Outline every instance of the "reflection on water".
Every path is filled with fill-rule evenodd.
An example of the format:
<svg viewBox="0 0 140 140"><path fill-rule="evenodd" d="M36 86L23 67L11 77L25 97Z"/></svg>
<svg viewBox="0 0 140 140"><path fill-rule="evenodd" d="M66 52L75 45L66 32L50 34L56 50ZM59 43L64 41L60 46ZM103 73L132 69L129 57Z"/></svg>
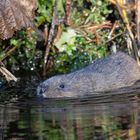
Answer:
<svg viewBox="0 0 140 140"><path fill-rule="evenodd" d="M6 104L0 106L0 140L136 140L140 139L140 101L139 94L133 94L129 96L124 95L120 95L115 97L105 97L107 98L102 97L82 99L76 100L51 100L35 99L23 101L19 101L15 103Z"/></svg>

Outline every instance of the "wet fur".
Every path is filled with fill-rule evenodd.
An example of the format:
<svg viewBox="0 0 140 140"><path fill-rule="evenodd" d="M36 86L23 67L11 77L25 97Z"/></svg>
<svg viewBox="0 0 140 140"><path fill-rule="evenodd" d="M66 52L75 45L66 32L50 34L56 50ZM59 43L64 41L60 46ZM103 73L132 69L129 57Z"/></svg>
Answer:
<svg viewBox="0 0 140 140"><path fill-rule="evenodd" d="M133 85L136 81L140 79L140 70L135 60L126 54L121 52L117 53L109 56L103 59L100 59L96 61L92 64L80 70L67 74L55 76L47 80L40 84L37 90L39 95L50 98L70 97L74 97L83 96L89 94L96 94L102 92L116 89ZM61 87L65 86L64 87L64 88Z"/></svg>

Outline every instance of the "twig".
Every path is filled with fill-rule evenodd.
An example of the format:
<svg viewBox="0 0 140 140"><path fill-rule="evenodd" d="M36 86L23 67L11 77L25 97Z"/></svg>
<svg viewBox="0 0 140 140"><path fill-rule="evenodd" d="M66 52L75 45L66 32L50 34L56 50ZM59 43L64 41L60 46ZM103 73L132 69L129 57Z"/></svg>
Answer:
<svg viewBox="0 0 140 140"><path fill-rule="evenodd" d="M48 40L46 47L46 49L44 59L43 72L43 76L47 75L46 74L46 66L48 59L49 54L51 46L54 36L55 32L55 28L58 22L57 18L56 14L57 16L57 1L55 0L55 2L53 8L53 14L51 26L49 33L48 39L47 42Z"/></svg>
<svg viewBox="0 0 140 140"><path fill-rule="evenodd" d="M115 36L107 40L106 43L113 41L115 39L120 36L124 34L125 33L120 33Z"/></svg>
<svg viewBox="0 0 140 140"><path fill-rule="evenodd" d="M11 81L15 81L16 83L17 79L11 72L7 70L2 62L2 60L3 60L7 57L14 51L16 50L17 46L14 46L13 48L6 52L4 57L0 59L0 72L5 78L8 82Z"/></svg>
<svg viewBox="0 0 140 140"><path fill-rule="evenodd" d="M65 7L66 13L66 17L65 15L66 21L66 25L70 25L71 23L71 9L72 1L70 0L66 0L66 9Z"/></svg>
<svg viewBox="0 0 140 140"><path fill-rule="evenodd" d="M136 14L137 26L136 24L137 28L137 38L139 48L140 46L140 1L138 0L136 0L135 4L136 2Z"/></svg>
<svg viewBox="0 0 140 140"><path fill-rule="evenodd" d="M115 22L111 30L111 31L108 36L108 39L111 39L113 34L115 30L118 25L118 22Z"/></svg>
<svg viewBox="0 0 140 140"><path fill-rule="evenodd" d="M9 50L10 51L5 52L4 58L3 56L0 60L1 61L2 61L9 56L15 51L18 46L14 46L14 47Z"/></svg>
<svg viewBox="0 0 140 140"><path fill-rule="evenodd" d="M0 68L0 72L5 78L8 82L13 80L14 81L16 82L17 80L17 78L9 71L5 68L2 62L0 62L0 66L1 64Z"/></svg>
<svg viewBox="0 0 140 140"><path fill-rule="evenodd" d="M133 44L132 48L133 46L133 52L132 50L133 55L136 60L138 64L139 65L140 65L140 61L139 57L137 44L135 38L131 29L131 28L128 16L126 9L125 9L122 7L124 4L123 0L115 0L115 4L117 7L120 14L120 16L121 16L123 21L126 26L127 30Z"/></svg>

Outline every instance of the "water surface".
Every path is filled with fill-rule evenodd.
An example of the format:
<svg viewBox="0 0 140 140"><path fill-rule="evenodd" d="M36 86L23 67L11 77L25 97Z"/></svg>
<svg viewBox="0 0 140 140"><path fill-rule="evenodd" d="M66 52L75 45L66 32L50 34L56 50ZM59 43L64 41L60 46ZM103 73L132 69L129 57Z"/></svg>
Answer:
<svg viewBox="0 0 140 140"><path fill-rule="evenodd" d="M4 103L1 103L0 108L0 140L140 140L140 96L139 91L136 92L130 92L123 94L113 94L110 96L106 96L88 97L76 99L63 99L59 100L53 99L41 99L37 98L23 99L18 100Z"/></svg>

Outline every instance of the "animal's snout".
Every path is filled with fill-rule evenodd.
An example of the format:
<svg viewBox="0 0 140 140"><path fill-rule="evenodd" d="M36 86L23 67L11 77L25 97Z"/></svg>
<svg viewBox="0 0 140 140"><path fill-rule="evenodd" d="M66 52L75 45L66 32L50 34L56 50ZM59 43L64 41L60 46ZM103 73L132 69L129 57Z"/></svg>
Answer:
<svg viewBox="0 0 140 140"><path fill-rule="evenodd" d="M45 92L47 88L44 84L40 84L37 89L37 94L38 96L42 96L44 92Z"/></svg>

